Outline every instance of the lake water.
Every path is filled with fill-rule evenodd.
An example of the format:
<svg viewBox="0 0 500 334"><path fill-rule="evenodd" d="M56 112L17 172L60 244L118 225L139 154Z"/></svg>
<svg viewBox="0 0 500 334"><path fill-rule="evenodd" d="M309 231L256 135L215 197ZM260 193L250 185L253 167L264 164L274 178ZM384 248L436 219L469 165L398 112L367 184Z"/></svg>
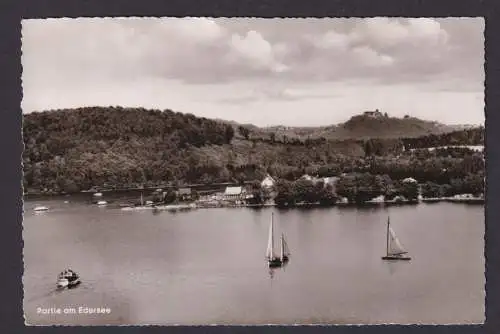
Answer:
<svg viewBox="0 0 500 334"><path fill-rule="evenodd" d="M258 209L238 208L202 209L186 212L123 211L118 208L104 208L68 197L61 200L25 201L24 238L24 310L27 323L33 325L67 324L90 325L115 324L305 324L310 323L341 324L424 323L428 324L479 323L484 322L484 206L446 203L364 208L295 209L283 211L272 208ZM287 267L270 272L264 257L267 244L267 235L272 211L275 212L276 230L285 233L292 255ZM412 258L410 262L391 263L381 260L386 248L386 221L390 213L391 225ZM55 291L56 275L68 266L81 274L83 283L75 289ZM111 314L78 314L78 307L110 308ZM77 314L38 314L37 308L75 309ZM36 203L51 207L49 212L36 214L32 211Z"/></svg>

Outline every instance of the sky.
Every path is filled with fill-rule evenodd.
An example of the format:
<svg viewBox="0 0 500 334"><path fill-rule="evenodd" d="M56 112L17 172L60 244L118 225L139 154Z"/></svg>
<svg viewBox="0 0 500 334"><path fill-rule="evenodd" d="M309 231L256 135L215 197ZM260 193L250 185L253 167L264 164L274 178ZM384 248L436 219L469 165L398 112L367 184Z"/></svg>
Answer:
<svg viewBox="0 0 500 334"><path fill-rule="evenodd" d="M377 109L395 117L407 115L448 124L484 124L484 20L480 18L378 18L275 19L243 18L94 18L29 19L22 21L23 112L90 106L114 106L168 109L210 118L216 118L258 125L317 126L341 123L364 111Z"/></svg>

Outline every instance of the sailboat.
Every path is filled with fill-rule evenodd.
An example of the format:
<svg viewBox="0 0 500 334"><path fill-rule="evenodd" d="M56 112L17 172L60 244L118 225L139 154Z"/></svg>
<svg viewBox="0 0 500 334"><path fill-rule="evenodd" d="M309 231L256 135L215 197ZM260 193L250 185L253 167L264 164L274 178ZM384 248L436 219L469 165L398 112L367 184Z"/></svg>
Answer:
<svg viewBox="0 0 500 334"><path fill-rule="evenodd" d="M289 261L290 253L287 244L285 240L284 234L281 234L280 241L280 246L279 255L276 255L274 244L274 213L272 213L271 221L270 226L269 232L268 245L266 253L266 257L268 261L269 267L279 267L285 265Z"/></svg>
<svg viewBox="0 0 500 334"><path fill-rule="evenodd" d="M396 235L394 231L390 225L390 219L388 216L387 225L387 233L386 238L387 242L386 251L386 256L381 257L384 260L405 260L407 261L412 259L405 254L409 253L404 249Z"/></svg>

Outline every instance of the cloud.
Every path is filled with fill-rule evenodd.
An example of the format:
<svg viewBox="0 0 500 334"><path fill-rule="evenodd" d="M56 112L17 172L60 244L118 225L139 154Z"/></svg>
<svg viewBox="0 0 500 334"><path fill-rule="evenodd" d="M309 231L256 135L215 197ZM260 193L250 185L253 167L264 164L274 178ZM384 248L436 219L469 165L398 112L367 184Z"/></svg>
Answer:
<svg viewBox="0 0 500 334"><path fill-rule="evenodd" d="M326 80L333 81L346 78L375 77L389 76L403 80L425 80L425 72L465 72L457 68L469 66L460 59L451 59L461 55L468 56L464 51L472 39L482 39L481 35L467 36L462 40L455 38L450 45L449 34L438 21L429 18L407 19L374 18L368 19L352 19L349 24L343 24L343 29L338 29L334 20L327 31L315 31L302 23L303 30L290 34L284 29L279 36L259 28L263 20L255 20L251 30L234 31L230 21L204 18L170 18L124 19L79 19L31 20L23 22L23 50L28 54L24 60L35 57L38 69L58 75L81 69L103 71L109 75L152 75L192 82L222 82L246 78L267 76L308 80ZM28 61L28 71L40 71L31 67ZM471 57L462 60L471 62ZM379 66L381 71L372 71ZM308 25L314 27L315 21ZM286 23L293 26L293 22Z"/></svg>
<svg viewBox="0 0 500 334"><path fill-rule="evenodd" d="M228 56L232 62L244 62L243 66L248 66L252 68L268 70L274 72L283 72L287 70L287 66L277 61L273 47L268 41L263 38L261 34L251 29L244 38L237 34L233 34L231 38L230 45L231 47Z"/></svg>
<svg viewBox="0 0 500 334"><path fill-rule="evenodd" d="M313 46L319 49L343 51L343 52L347 51L350 43L350 36L345 34L340 33L333 30L330 30L325 33L318 36L313 36L311 38Z"/></svg>
<svg viewBox="0 0 500 334"><path fill-rule="evenodd" d="M484 20L474 18L446 19L419 18L319 19L296 19L162 18L80 18L76 19L31 19L22 21L22 49L24 104L29 106L31 98L46 102L52 95L42 96L39 91L64 93L69 90L90 92L99 89L98 96L103 96L107 87L150 81L174 81L187 85L233 85L238 82L255 82L259 91L222 98L221 103L251 103L256 100L288 101L321 98L320 94L291 91L293 85L355 83L374 85L427 85L430 81L437 90L465 89L471 91L482 91L484 78ZM274 90L267 88L266 83L278 81L281 88Z"/></svg>
<svg viewBox="0 0 500 334"><path fill-rule="evenodd" d="M323 94L295 88L280 88L264 87L266 88L253 89L246 93L236 96L229 97L219 99L217 102L228 104L252 104L269 101L275 101L290 102L304 100L330 99L335 97L338 95L333 93Z"/></svg>
<svg viewBox="0 0 500 334"><path fill-rule="evenodd" d="M352 50L353 56L357 58L358 63L363 66L376 67L383 67L392 65L394 63L394 59L390 56L381 54L377 52L371 48L367 46L360 46L362 47L357 47Z"/></svg>
<svg viewBox="0 0 500 334"><path fill-rule="evenodd" d="M395 50L403 50L409 46L427 46L432 45L437 46L446 44L448 35L447 33L436 20L429 18L410 18L406 20L401 19L379 18L368 18L359 24L353 29L352 34L353 39L357 42L369 45L379 49L388 49L395 48Z"/></svg>

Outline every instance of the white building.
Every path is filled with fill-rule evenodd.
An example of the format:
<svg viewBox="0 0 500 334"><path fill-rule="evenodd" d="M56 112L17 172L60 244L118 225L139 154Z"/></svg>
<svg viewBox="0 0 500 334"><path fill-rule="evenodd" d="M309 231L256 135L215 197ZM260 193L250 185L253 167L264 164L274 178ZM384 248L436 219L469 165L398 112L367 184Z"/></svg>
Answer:
<svg viewBox="0 0 500 334"><path fill-rule="evenodd" d="M306 180L309 181L313 181L313 177L307 174L305 174L301 176L300 179Z"/></svg>
<svg viewBox="0 0 500 334"><path fill-rule="evenodd" d="M336 184L339 179L339 177L334 176L332 177L324 177L323 180L325 187L329 184L330 185L335 189Z"/></svg>
<svg viewBox="0 0 500 334"><path fill-rule="evenodd" d="M261 183L261 187L264 188L272 188L275 184L275 180L269 175L267 175L263 180Z"/></svg>
<svg viewBox="0 0 500 334"><path fill-rule="evenodd" d="M401 182L406 183L418 183L417 180L416 180L413 178L409 177L402 180L404 181Z"/></svg>
<svg viewBox="0 0 500 334"><path fill-rule="evenodd" d="M228 186L228 188L227 186L223 195L224 200L241 200L245 198L244 190L243 187L239 186L234 187Z"/></svg>

